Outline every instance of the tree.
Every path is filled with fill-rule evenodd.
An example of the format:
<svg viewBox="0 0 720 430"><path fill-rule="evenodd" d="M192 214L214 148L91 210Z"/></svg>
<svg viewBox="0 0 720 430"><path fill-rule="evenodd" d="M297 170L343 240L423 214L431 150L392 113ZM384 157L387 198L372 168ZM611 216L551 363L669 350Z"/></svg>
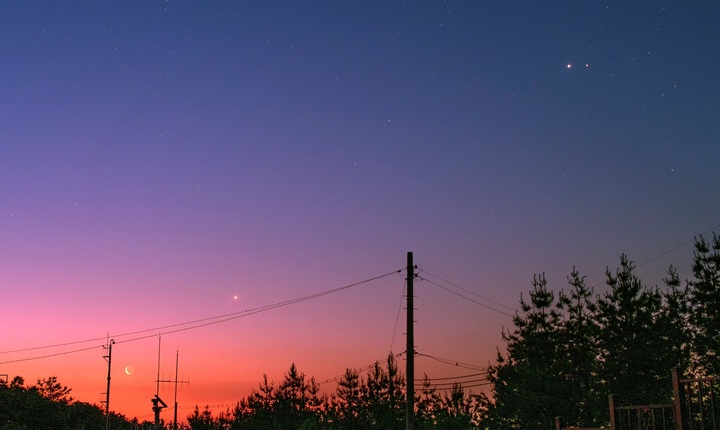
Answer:
<svg viewBox="0 0 720 430"><path fill-rule="evenodd" d="M30 387L24 386L25 381L21 376L15 376L9 384L4 382L0 383L0 430L39 429L72 430L100 430L105 428L105 414L98 406L80 402L74 402L69 395L71 389L60 384L54 376L38 381L37 385ZM123 415L111 414L112 429L131 429L131 424Z"/></svg>
<svg viewBox="0 0 720 430"><path fill-rule="evenodd" d="M436 386L432 385L430 380L427 374L424 375L421 387L420 396L416 399L417 403L417 413L416 417L419 422L428 424L425 427L431 428L436 425L436 419L441 407L441 397L437 390Z"/></svg>
<svg viewBox="0 0 720 430"><path fill-rule="evenodd" d="M301 423L310 418L308 407L309 400L308 393L309 386L305 379L305 375L298 371L294 363L292 363L290 368L279 385L273 406L273 412L276 428L281 429L295 428Z"/></svg>
<svg viewBox="0 0 720 430"><path fill-rule="evenodd" d="M506 357L498 351L496 365L490 366L488 377L493 386L492 395L494 402L488 412L488 427L495 429L545 429L549 427L558 413L558 405L564 404L565 392L560 380L560 369L559 362L562 357L562 345L563 339L559 330L561 318L554 294L548 290L546 277L542 274L533 278L529 304L521 297L521 311L513 319L515 329L511 332L503 332L503 339L507 342Z"/></svg>
<svg viewBox="0 0 720 430"><path fill-rule="evenodd" d="M481 395L466 394L462 385L458 383L454 383L450 392L443 395L440 401L435 422L432 428L440 430L463 430L476 428L481 421L485 410L484 406L486 403Z"/></svg>
<svg viewBox="0 0 720 430"><path fill-rule="evenodd" d="M692 267L694 279L688 282L690 299L691 315L690 321L693 330L692 343L694 363L698 373L708 375L720 375L720 237L713 232L713 238L711 242L706 241L702 236L696 239L693 263Z"/></svg>
<svg viewBox="0 0 720 430"><path fill-rule="evenodd" d="M368 413L369 424L389 430L396 428L401 429L405 427L405 387L406 383L404 375L400 372L394 355L390 354L387 359L385 369L377 361L370 369L367 376L367 388L365 402Z"/></svg>
<svg viewBox="0 0 720 430"><path fill-rule="evenodd" d="M568 401L561 405L558 414L566 422L583 427L595 427L607 421L606 395L600 391L597 380L598 368L598 328L595 318L597 307L593 300L594 294L593 288L586 286L584 278L574 267L567 280L571 287L569 293L559 292L558 307L563 313L563 318L560 323L559 332L561 339L560 377L566 388L566 397Z"/></svg>
<svg viewBox="0 0 720 430"><path fill-rule="evenodd" d="M359 428L361 422L364 422L366 415L363 405L363 401L361 392L364 387L364 382L359 374L356 370L348 368L337 384L336 391L336 395L331 398L331 403L332 419L340 429L350 429Z"/></svg>
<svg viewBox="0 0 720 430"><path fill-rule="evenodd" d="M293 362L281 383L276 387L274 383L268 381L267 375L263 375L263 381L260 385L258 391L254 390L247 399L242 399L234 409L233 413L228 412L227 420L231 429L279 429L320 428L319 424L322 420L321 413L328 409L322 402L325 398L319 395L319 388L314 379L307 381L304 374L299 371ZM222 415L218 421L221 429L224 424Z"/></svg>
<svg viewBox="0 0 720 430"><path fill-rule="evenodd" d="M274 424L273 409L276 397L276 391L274 383L268 381L267 375L264 373L262 382L259 387L259 391L253 390L247 400L247 413L242 417L242 421L246 424L241 428L254 429L275 429Z"/></svg>
<svg viewBox="0 0 720 430"><path fill-rule="evenodd" d="M599 345L600 370L598 378L607 394L616 394L622 404L649 404L669 401L671 394L670 370L674 365L676 349L672 343L668 343L661 331L663 327L663 295L655 288L651 289L645 286L634 273L635 265L623 254L620 261L620 266L613 274L608 268L606 272L607 282L611 290L598 300L597 320L600 328Z"/></svg>
<svg viewBox="0 0 720 430"><path fill-rule="evenodd" d="M75 400L69 395L72 390L69 388L59 383L56 376L51 376L43 380L38 379L37 383L34 387L41 396L52 401L65 403L68 404Z"/></svg>
<svg viewBox="0 0 720 430"><path fill-rule="evenodd" d="M671 348L665 364L668 368L677 367L684 371L690 370L692 360L692 328L690 324L691 317L689 289L689 285L682 286L677 271L673 266L669 266L667 278L662 278L667 288L662 292L663 304L662 309L656 324L661 341Z"/></svg>

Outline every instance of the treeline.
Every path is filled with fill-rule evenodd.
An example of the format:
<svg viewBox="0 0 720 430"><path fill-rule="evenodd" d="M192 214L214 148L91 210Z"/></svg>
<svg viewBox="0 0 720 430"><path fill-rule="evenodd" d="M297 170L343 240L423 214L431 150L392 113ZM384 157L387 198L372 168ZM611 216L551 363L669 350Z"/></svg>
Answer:
<svg viewBox="0 0 720 430"><path fill-rule="evenodd" d="M329 395L320 393L319 385L314 378L307 379L293 364L280 383L275 385L264 376L259 388L243 399L233 408L214 416L208 408L201 410L197 407L191 415L187 417L188 425L182 428L194 430L294 430L358 430L367 429L402 430L406 428L405 377L398 369L395 357L391 355L385 364L376 363L364 375L349 368L338 381L335 393ZM416 404L416 429L431 429L454 430L478 428L488 401L484 396L467 392L458 383L448 392L439 393L425 376Z"/></svg>
<svg viewBox="0 0 720 430"><path fill-rule="evenodd" d="M528 297L520 300L521 310L514 318L514 328L503 332L507 345L506 351L497 353L497 363L491 366L492 398L483 427L495 430L552 428L554 417L561 416L564 422L581 427L600 427L609 423L608 394L616 394L618 404L637 405L668 402L672 399L671 369L676 367L686 375L707 376L720 374L720 240L715 234L710 242L700 237L695 242L691 278L682 281L675 268L670 267L662 287L645 285L636 275L634 264L623 255L616 271L607 270L604 292L598 295L575 269L568 278L569 288L556 293L548 286L544 275L536 276Z"/></svg>
<svg viewBox="0 0 720 430"><path fill-rule="evenodd" d="M551 428L557 415L569 424L584 427L599 427L608 425L608 394L615 394L620 405L667 403L672 399L671 369L675 367L688 376L720 375L720 238L714 234L710 243L701 237L695 241L691 277L683 280L671 265L661 287L645 285L637 276L634 264L623 254L618 269L606 271L606 281L601 293L586 284L583 276L574 269L568 277L568 287L555 292L548 285L544 274L535 276L528 297L522 297L511 329L502 332L507 347L488 368L489 396L468 392L458 383L450 390L438 391L428 378L416 388L416 428L448 430L479 429L505 430L518 429L537 430ZM307 378L293 365L277 385L264 377L258 388L231 408L216 415L208 408L196 408L181 428L188 430L312 430L405 429L405 378L392 355L384 364L377 363L364 373L349 368L337 382L335 393L323 394L314 378ZM0 380L0 430L40 429L105 429L105 416L98 406L74 401L69 395L70 389L59 384L54 376L28 387L19 376L9 382ZM121 414L111 414L111 429L151 428L151 423L126 420Z"/></svg>
<svg viewBox="0 0 720 430"><path fill-rule="evenodd" d="M265 376L259 387L237 403L235 407L215 415L206 407L202 410L196 406L194 412L187 417L187 424L180 424L177 428L187 430L235 430L315 430L326 429L349 430L375 429L398 430L405 429L405 377L398 369L396 358L390 354L385 364L376 363L365 373L350 369L338 380L335 393L329 395L320 393L319 385L314 378L307 379L293 364L277 386ZM35 386L25 386L24 379L18 376L9 382L0 381L0 430L29 430L42 429L65 430L102 430L106 428L106 416L99 406L75 401L70 395L71 389L60 384L54 376L37 382ZM466 392L458 383L448 392L439 393L425 377L417 398L417 430L432 429L452 430L478 428L487 403L486 397ZM153 423L126 419L123 415L112 413L110 417L110 429L127 430L155 428ZM163 422L162 429L172 429L171 423Z"/></svg>
<svg viewBox="0 0 720 430"><path fill-rule="evenodd" d="M57 377L53 376L37 381L36 385L26 386L23 377L17 376L10 381L0 380L0 430L33 430L42 429L65 430L105 430L107 418L103 410L92 404L76 401L70 396L71 389L59 383ZM136 420L128 420L122 414L111 413L110 418L111 428L121 430L131 430L143 425ZM148 429L152 428L150 423L146 423Z"/></svg>

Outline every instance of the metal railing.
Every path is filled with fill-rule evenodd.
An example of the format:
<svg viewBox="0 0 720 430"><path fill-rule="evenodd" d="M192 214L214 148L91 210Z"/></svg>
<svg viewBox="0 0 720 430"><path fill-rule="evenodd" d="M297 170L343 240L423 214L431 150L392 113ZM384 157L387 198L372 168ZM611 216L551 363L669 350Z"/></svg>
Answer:
<svg viewBox="0 0 720 430"><path fill-rule="evenodd" d="M720 429L720 405L717 398L720 391L720 379L716 377L692 378L682 378L673 374L674 378L677 378L679 391L676 395L682 415L682 426L676 430L716 430Z"/></svg>

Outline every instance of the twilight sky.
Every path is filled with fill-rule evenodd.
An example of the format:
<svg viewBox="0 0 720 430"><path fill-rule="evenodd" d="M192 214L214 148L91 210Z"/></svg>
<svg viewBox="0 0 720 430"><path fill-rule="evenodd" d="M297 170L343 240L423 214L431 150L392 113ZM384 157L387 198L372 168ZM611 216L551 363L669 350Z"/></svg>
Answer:
<svg viewBox="0 0 720 430"><path fill-rule="evenodd" d="M533 274L546 271L552 289L566 288L565 277L575 265L593 286L602 283L605 266L616 267L621 252L628 253L648 285L659 284L670 262L688 277L692 237L720 226L720 144L720 3L712 1L425 1L41 1L4 3L0 17L0 235L0 374L21 375L29 382L55 374L81 401L100 402L108 370L101 349L107 335L114 336L112 410L150 420L158 362L158 334L162 333L161 380L174 377L175 351L179 350L180 374L191 383L178 391L180 407L229 404L248 394L265 374L277 382L291 364L322 381L404 350L403 274L396 274L322 297L217 324L170 333L159 327L239 312L338 288L401 269L410 250L429 281L416 282L417 374L438 378L468 374L492 361L521 293L528 291ZM170 404L173 389L166 384L159 395ZM472 366L447 366L446 360ZM59 347L39 347L88 340Z"/></svg>

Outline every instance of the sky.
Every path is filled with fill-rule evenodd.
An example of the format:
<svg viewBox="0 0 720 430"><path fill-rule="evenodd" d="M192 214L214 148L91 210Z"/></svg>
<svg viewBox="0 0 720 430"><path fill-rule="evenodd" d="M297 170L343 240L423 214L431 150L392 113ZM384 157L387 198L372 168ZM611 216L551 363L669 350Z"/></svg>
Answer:
<svg viewBox="0 0 720 430"><path fill-rule="evenodd" d="M468 375L493 363L519 301L535 274L546 273L551 290L560 291L574 266L602 294L605 269L618 267L620 253L627 253L647 285L660 285L669 263L689 278L693 236L718 231L720 168L720 3L709 1L271 1L41 1L4 3L0 15L0 301L0 374L23 376L29 384L55 374L78 400L99 404L108 383L103 346L112 337L111 410L150 421L157 380L173 380L178 359L180 418L196 404L220 410L256 389L264 374L278 383L292 363L332 394L336 377L405 350L404 266L411 251L420 277L415 283L416 375L440 378ZM159 396L172 405L174 386L162 383Z"/></svg>

